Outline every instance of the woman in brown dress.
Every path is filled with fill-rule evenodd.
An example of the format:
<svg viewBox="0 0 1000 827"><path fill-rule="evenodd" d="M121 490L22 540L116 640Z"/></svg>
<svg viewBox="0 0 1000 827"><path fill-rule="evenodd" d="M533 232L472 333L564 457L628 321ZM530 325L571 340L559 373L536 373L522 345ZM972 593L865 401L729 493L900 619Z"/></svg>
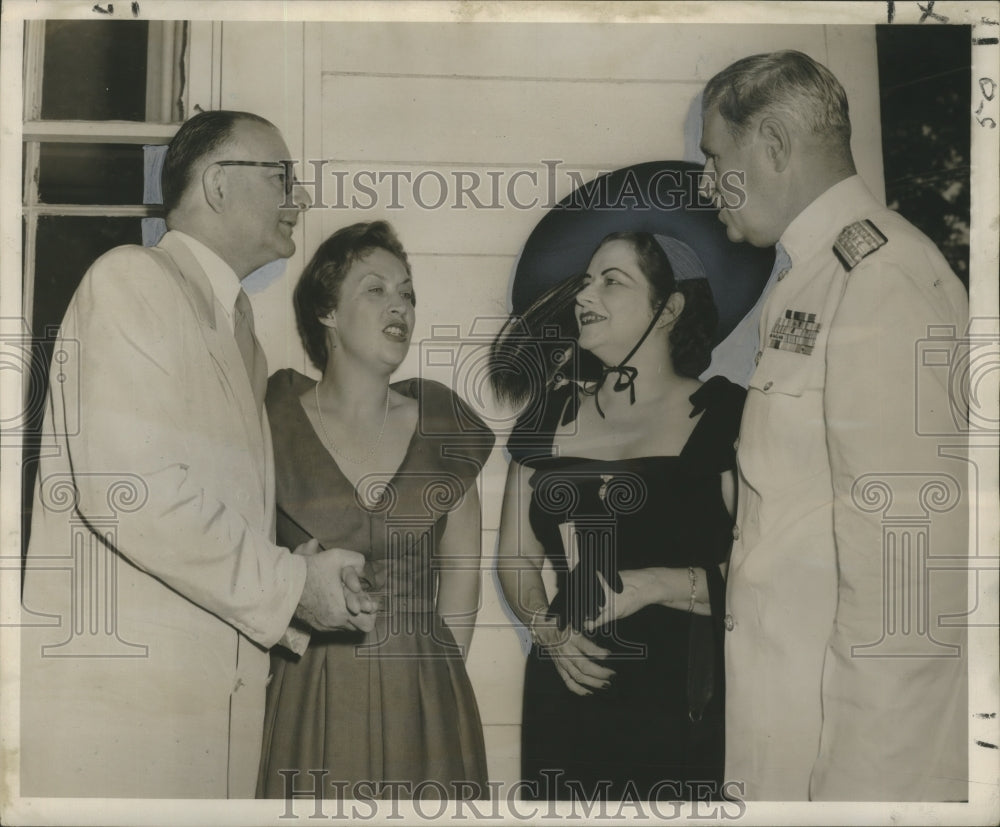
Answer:
<svg viewBox="0 0 1000 827"><path fill-rule="evenodd" d="M258 796L285 798L295 789L321 784L329 798L476 798L486 789L486 763L481 720L463 660L471 640L479 600L480 506L475 480L493 445L493 434L446 386L413 378L390 384L390 376L407 355L414 323L415 295L407 256L387 222L354 224L333 234L320 246L294 290L297 322L308 355L323 375L318 382L293 370L280 370L270 379L267 402L275 452L279 542L292 548L312 536L324 546L359 550L368 559L361 580L380 603L374 632L315 633L300 658L280 647L273 649Z"/></svg>

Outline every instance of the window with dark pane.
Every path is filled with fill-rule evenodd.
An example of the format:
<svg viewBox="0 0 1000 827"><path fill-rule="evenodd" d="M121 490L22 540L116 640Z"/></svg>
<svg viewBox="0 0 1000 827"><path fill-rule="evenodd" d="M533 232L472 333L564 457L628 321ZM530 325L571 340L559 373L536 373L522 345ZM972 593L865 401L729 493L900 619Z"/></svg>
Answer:
<svg viewBox="0 0 1000 827"><path fill-rule="evenodd" d="M40 202L50 204L141 204L143 200L143 173L144 153L142 145L128 144L66 143L42 143L40 147L38 189Z"/></svg>
<svg viewBox="0 0 1000 827"><path fill-rule="evenodd" d="M70 299L84 274L98 257L114 247L124 244L142 244L141 217L73 216L40 216L38 220L35 255L36 259L32 329L35 333L60 324Z"/></svg>
<svg viewBox="0 0 1000 827"><path fill-rule="evenodd" d="M108 21L48 20L45 27L41 114L42 119L61 120L144 120L146 115L146 93L148 38L149 24L145 21Z"/></svg>
<svg viewBox="0 0 1000 827"><path fill-rule="evenodd" d="M37 471L38 445L44 413L49 371L55 337L71 298L87 270L100 255L121 244L141 244L141 217L73 216L39 216L37 225L34 299L31 323L32 347L25 413L25 442L23 470L22 529L22 549L26 548L29 537L33 490Z"/></svg>
<svg viewBox="0 0 1000 827"><path fill-rule="evenodd" d="M956 274L968 287L970 230L970 148L972 69L971 26L895 25L876 26L881 102L882 139L887 203L929 236L945 257Z"/></svg>
<svg viewBox="0 0 1000 827"><path fill-rule="evenodd" d="M85 273L97 258L111 249L122 244L142 244L141 217L71 216L40 216L37 223L35 256L36 260L31 327L32 338L43 351L37 355L41 362L32 369L32 381L46 373L51 352L51 346L72 296ZM32 434L40 428L42 410L28 411ZM39 394L30 392L30 399L38 398Z"/></svg>

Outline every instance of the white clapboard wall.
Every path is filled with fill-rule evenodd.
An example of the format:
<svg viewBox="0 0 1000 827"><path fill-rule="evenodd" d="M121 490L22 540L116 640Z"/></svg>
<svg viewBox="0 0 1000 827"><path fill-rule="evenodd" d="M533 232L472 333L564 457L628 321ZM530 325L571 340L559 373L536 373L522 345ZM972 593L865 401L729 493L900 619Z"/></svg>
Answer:
<svg viewBox="0 0 1000 827"><path fill-rule="evenodd" d="M869 26L784 25L428 23L243 23L222 24L221 106L258 112L281 127L294 155L325 162L323 208L306 213L297 232L298 251L281 278L253 297L258 330L272 367L306 368L291 309L291 290L305 260L327 234L352 222L385 219L393 223L411 258L418 297L414 345L398 376L423 375L453 384L466 397L476 394L476 343L506 311L510 281L521 246L551 201L569 193L578 180L642 161L673 159L699 161L698 96L706 80L729 63L748 54L784 48L798 48L829 66L847 88L854 126L854 147L859 170L877 196L884 193L874 28ZM517 778L524 632L507 616L492 572L506 462L499 444L480 479L483 504L483 603L468 665L482 711L492 779L511 782ZM426 363L428 350L453 349L461 370ZM456 191L476 176L484 183L474 190L483 206ZM490 181L499 181L499 198L491 198ZM374 197L353 185L359 180L377 193ZM394 202L390 185L393 175L399 185ZM309 180L313 169L306 165L299 176ZM417 194L411 183L423 174Z"/></svg>

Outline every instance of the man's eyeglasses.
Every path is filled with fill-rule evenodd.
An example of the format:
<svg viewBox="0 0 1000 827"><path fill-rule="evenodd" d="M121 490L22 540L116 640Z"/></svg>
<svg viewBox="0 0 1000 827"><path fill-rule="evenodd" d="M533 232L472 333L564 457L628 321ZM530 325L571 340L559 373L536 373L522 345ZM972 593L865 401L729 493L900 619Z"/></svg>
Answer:
<svg viewBox="0 0 1000 827"><path fill-rule="evenodd" d="M279 169L283 170L283 181L285 200L284 206L297 206L291 202L292 193L297 182L294 175L294 161L255 161L233 160L214 161L218 166L238 166L259 167Z"/></svg>

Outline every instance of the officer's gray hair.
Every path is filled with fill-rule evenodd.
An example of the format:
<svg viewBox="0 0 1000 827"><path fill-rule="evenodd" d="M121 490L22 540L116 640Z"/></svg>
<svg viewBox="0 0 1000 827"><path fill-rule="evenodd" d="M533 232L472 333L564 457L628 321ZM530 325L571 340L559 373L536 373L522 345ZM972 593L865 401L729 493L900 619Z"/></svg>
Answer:
<svg viewBox="0 0 1000 827"><path fill-rule="evenodd" d="M704 113L716 105L736 141L743 139L758 115L774 114L805 133L824 138L841 149L849 151L851 131L846 94L841 84L827 68L801 52L790 49L745 57L732 64L713 77L705 87L702 106Z"/></svg>

